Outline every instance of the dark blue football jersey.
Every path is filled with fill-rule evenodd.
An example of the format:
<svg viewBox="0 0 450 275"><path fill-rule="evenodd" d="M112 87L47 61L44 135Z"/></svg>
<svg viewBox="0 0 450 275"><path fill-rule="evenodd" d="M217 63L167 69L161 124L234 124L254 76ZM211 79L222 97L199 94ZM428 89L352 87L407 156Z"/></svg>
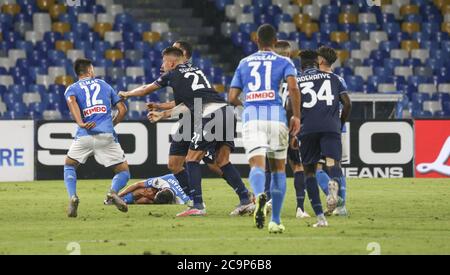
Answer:
<svg viewBox="0 0 450 275"><path fill-rule="evenodd" d="M315 69L306 69L298 79L298 82L301 93L301 114L302 125L300 135L322 132L332 132L341 133L340 108L340 95L343 93L347 93L347 87L345 82L340 76Z"/></svg>
<svg viewBox="0 0 450 275"><path fill-rule="evenodd" d="M173 87L174 97L176 105L183 103L193 112L194 107L194 98L201 98L203 104L210 103L225 103L225 101L214 89L211 83L207 78L201 69L189 63L179 65L174 69L164 74L153 83L161 87Z"/></svg>

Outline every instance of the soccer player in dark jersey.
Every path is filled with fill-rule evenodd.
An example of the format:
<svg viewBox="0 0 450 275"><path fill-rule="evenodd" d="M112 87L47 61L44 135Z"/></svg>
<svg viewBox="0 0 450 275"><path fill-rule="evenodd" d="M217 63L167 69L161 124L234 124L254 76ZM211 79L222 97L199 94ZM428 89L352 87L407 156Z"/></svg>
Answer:
<svg viewBox="0 0 450 275"><path fill-rule="evenodd" d="M296 137L290 137L289 146L287 156L288 162L294 175L294 185L296 193L297 208L296 209L296 217L301 219L302 218L309 218L310 216L304 209L305 192L306 192L304 181L304 174L303 167L301 162L300 153L298 145L298 141ZM275 45L275 52L280 55L286 57L291 58L292 50L291 46L289 41L283 40L279 40ZM284 82L281 89L281 94L283 105L287 111L287 118L289 119L292 115L292 107L290 103L288 87L286 82ZM270 168L268 172L266 170L266 185L265 192L270 194L270 176L268 176L267 173L270 175ZM271 209L271 205L272 201L270 200L268 203L268 209Z"/></svg>
<svg viewBox="0 0 450 275"><path fill-rule="evenodd" d="M230 182L224 175L222 171L215 161L215 151L210 151L203 159L203 161L211 171L224 179L235 191L240 198L240 202L230 214L231 216L235 216L247 214L253 211L254 206L253 199L254 201L253 195L249 193L245 186L239 186L236 189L236 184L240 185L240 183ZM172 142L170 155L169 158L169 167L172 172L175 173L184 169L185 158L189 149L190 141L181 141L179 142ZM188 41L178 40L172 46L179 49L183 52L184 62L186 64L191 64L193 49L192 45ZM175 101L161 103L151 102L147 104L149 111L163 111L172 112L171 109L175 108L176 104ZM152 116L154 121L156 116L154 112ZM248 198L245 197L248 193Z"/></svg>
<svg viewBox="0 0 450 275"><path fill-rule="evenodd" d="M189 119L183 119L183 141L190 141L189 150L186 157L186 166L188 171L182 170L183 176L175 175L183 188L188 188L193 194L194 206L176 216L202 216L207 213L203 203L201 184L201 168L199 163L209 150L214 150L216 155L216 162L228 182L233 184L235 190L245 187L245 190L239 190L240 198L249 200L249 195L237 170L229 161L229 156L234 147L235 119L232 108L226 108L227 104L224 100L214 89L202 71L198 68L189 63L184 62L183 52L179 49L174 47L169 47L163 51L163 69L164 73L159 79L152 83L138 88L129 92L120 92L119 95L124 98L135 96L143 96L164 87L171 86L174 91L174 98L177 106L182 103L191 111L184 114L187 118L191 114ZM210 125L212 120L218 121L214 128L215 134L211 133L212 129L204 127ZM218 132L222 133L221 139L216 137ZM194 131L185 130L190 128Z"/></svg>
<svg viewBox="0 0 450 275"><path fill-rule="evenodd" d="M318 56L319 69L326 72L331 73L333 72L331 67L337 59L337 53L333 48L322 46L317 50ZM331 214L339 216L347 216L348 214L345 204L346 204L346 179L344 175L341 179L338 193L339 199L336 209ZM323 175L325 172L322 170L317 173L319 184L325 191L325 180L327 183L327 175ZM346 158L345 153L347 144L344 140L345 135L342 135L342 156L343 160ZM349 102L347 106L349 109L345 111L350 115L351 109L351 102ZM346 125L342 125L342 131L344 134L347 130L345 126ZM341 79L344 84L345 80ZM319 172L321 174L319 177Z"/></svg>
<svg viewBox="0 0 450 275"><path fill-rule="evenodd" d="M323 155L326 161L326 165L325 169L332 180L329 181L329 195L327 199L328 210L333 211L336 206L338 199L338 188L342 173L340 166L340 162L342 154L341 135L341 129L348 117L349 104L350 100L347 93L347 89L345 84L340 77L332 73L323 72L318 69L318 55L316 51L306 50L301 52L302 76L298 79L302 98L302 127L299 136L301 156L305 172L305 183L309 196L318 219L318 223L313 226L318 227L324 227L328 225L324 215L320 199L318 185L316 175L316 166ZM339 117L340 102L344 105L342 115Z"/></svg>

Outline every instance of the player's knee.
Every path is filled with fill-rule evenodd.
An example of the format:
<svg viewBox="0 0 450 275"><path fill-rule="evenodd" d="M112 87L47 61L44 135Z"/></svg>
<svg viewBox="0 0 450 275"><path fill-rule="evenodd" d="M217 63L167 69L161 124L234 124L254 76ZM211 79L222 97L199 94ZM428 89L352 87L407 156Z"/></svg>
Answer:
<svg viewBox="0 0 450 275"><path fill-rule="evenodd" d="M331 167L337 165L337 161L331 158L326 157L328 158L325 159L326 165L327 167Z"/></svg>

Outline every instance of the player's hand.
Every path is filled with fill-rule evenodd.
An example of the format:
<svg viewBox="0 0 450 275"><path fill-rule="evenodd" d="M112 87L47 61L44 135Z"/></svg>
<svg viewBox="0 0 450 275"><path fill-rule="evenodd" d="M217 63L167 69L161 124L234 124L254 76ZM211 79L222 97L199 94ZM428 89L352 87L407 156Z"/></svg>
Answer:
<svg viewBox="0 0 450 275"><path fill-rule="evenodd" d="M159 109L160 109L160 104L155 102L150 102L146 104L149 111L152 112L150 111L155 111Z"/></svg>
<svg viewBox="0 0 450 275"><path fill-rule="evenodd" d="M88 130L93 129L96 125L96 123L94 122L90 122L86 123L83 123L78 126L81 128L83 128Z"/></svg>
<svg viewBox="0 0 450 275"><path fill-rule="evenodd" d="M292 116L290 120L290 126L289 128L291 136L297 136L300 131L300 119L297 117Z"/></svg>
<svg viewBox="0 0 450 275"><path fill-rule="evenodd" d="M147 118L148 118L150 122L155 123L162 119L163 117L163 116L162 112L158 112L152 111L148 113Z"/></svg>
<svg viewBox="0 0 450 275"><path fill-rule="evenodd" d="M121 99L126 100L129 96L128 97L128 92L122 91L121 90L118 94L118 95Z"/></svg>
<svg viewBox="0 0 450 275"><path fill-rule="evenodd" d="M296 136L292 136L294 137L291 137L290 142L290 148L294 150L298 150L299 148L299 144L298 140Z"/></svg>

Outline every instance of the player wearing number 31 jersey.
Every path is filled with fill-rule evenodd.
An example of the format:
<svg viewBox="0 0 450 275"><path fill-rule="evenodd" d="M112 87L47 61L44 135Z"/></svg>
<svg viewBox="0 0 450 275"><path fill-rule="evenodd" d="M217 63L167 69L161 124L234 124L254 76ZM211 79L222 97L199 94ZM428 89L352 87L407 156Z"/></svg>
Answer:
<svg viewBox="0 0 450 275"><path fill-rule="evenodd" d="M265 182L265 160L267 154L271 170L272 218L269 227L269 233L282 233L285 229L281 222L281 211L286 189L285 163L288 146L289 131L287 125L286 112L282 104L282 99L279 93L282 83L286 80L293 105L293 116L290 121L291 131L294 136L299 131L300 125L300 97L296 80L297 70L290 59L279 55L274 52L276 41L276 30L270 25L266 24L259 27L257 33L257 39L259 51L243 59L238 66L231 84L229 99L234 105L244 105L244 111L242 115L243 121L243 128L242 132L244 145L251 169L249 180L257 199L256 209L254 213L254 222L259 229L263 228L265 222L267 197L264 192ZM241 103L237 96L243 91L245 101Z"/></svg>

